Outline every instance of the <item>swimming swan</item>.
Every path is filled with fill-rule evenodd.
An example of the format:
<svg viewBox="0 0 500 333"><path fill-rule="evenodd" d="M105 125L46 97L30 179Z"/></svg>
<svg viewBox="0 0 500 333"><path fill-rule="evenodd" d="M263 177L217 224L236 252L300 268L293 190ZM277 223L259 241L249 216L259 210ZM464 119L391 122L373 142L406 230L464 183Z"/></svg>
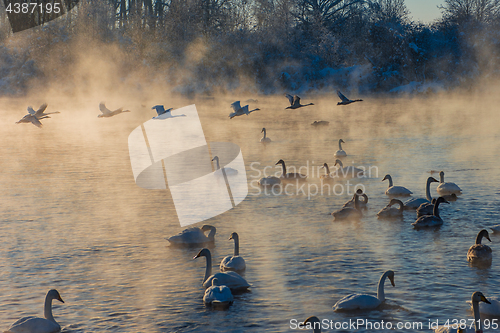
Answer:
<svg viewBox="0 0 500 333"><path fill-rule="evenodd" d="M300 97L296 95L292 96L288 94L285 94L285 95L288 99L291 105L290 106L285 108L286 109L295 109L306 106L313 105L315 104L311 103L304 105L300 104Z"/></svg>
<svg viewBox="0 0 500 333"><path fill-rule="evenodd" d="M364 193L363 193L359 196L363 197L363 201L358 195L358 207L361 209L366 209L367 207L368 199L369 199L367 195ZM353 197L342 206L345 207L353 207L354 209L355 202L355 198Z"/></svg>
<svg viewBox="0 0 500 333"><path fill-rule="evenodd" d="M386 218L401 217L403 216L404 206L403 202L397 199L391 199L391 200L388 205L378 212L377 215L380 218ZM396 204L400 206L397 208L391 207Z"/></svg>
<svg viewBox="0 0 500 333"><path fill-rule="evenodd" d="M336 151L334 155L336 157L345 157L347 156L346 152L342 149L341 143L346 143L341 139L340 138L338 145L339 143L339 150Z"/></svg>
<svg viewBox="0 0 500 333"><path fill-rule="evenodd" d="M313 333L321 333L321 321L315 316L309 316L303 323L303 325L300 325L299 329L312 329L313 331Z"/></svg>
<svg viewBox="0 0 500 333"><path fill-rule="evenodd" d="M202 245L206 243L213 243L216 232L216 228L210 225L203 225L202 228L194 227L188 228L184 230L178 234L167 238L171 245L184 246L189 246ZM210 231L207 237L205 234L206 231Z"/></svg>
<svg viewBox="0 0 500 333"><path fill-rule="evenodd" d="M331 213L331 214L334 218L334 220L357 219L362 217L362 216L359 205L359 196L363 193L361 189L358 189L354 195L353 196L354 203L354 207L348 207L344 206L344 207L338 210Z"/></svg>
<svg viewBox="0 0 500 333"><path fill-rule="evenodd" d="M479 303L479 310L480 314L487 316L493 317L497 317L500 316L500 302L497 297L488 298L490 303L483 302L485 303ZM470 301L466 302L471 305L474 304Z"/></svg>
<svg viewBox="0 0 500 333"><path fill-rule="evenodd" d="M203 286L206 288L212 286L212 279L217 278L219 284L224 285L230 288L232 292L243 291L249 288L250 286L246 280L237 273L232 271L228 272L223 272L212 275L212 260L210 250L203 248L199 252L193 259L195 259L204 256L206 257L206 267L205 276L203 282Z"/></svg>
<svg viewBox="0 0 500 333"><path fill-rule="evenodd" d="M447 195L455 194L456 195L460 195L462 194L462 190L455 183L449 182L444 182L444 173L442 170L440 173L440 183L437 188L437 191L440 196Z"/></svg>
<svg viewBox="0 0 500 333"><path fill-rule="evenodd" d="M439 215L439 210L438 208L440 203L448 203L443 197L439 197L436 201L436 202L433 209L433 214L431 215L425 215L420 217L413 223L412 224L415 228L424 227L430 227L439 226L443 224L443 221Z"/></svg>
<svg viewBox="0 0 500 333"><path fill-rule="evenodd" d="M103 101L99 104L99 108L102 113L103 114L98 115L99 118L104 117L111 117L118 114L125 112L131 112L128 110L123 110L123 108L120 108L113 111L109 110L105 105Z"/></svg>
<svg viewBox="0 0 500 333"><path fill-rule="evenodd" d="M321 126L328 126L329 124L329 122L327 121L313 121L315 122L311 123L311 125L316 127Z"/></svg>
<svg viewBox="0 0 500 333"><path fill-rule="evenodd" d="M387 270L381 277L378 284L377 297L371 295L363 294L351 294L343 298L336 303L333 307L333 311L347 311L361 309L374 309L378 307L381 303L385 301L384 284L387 277L393 286L395 286L394 279L394 272L391 270Z"/></svg>
<svg viewBox="0 0 500 333"><path fill-rule="evenodd" d="M424 203L419 206L416 211L417 215L417 217L420 217L426 215L432 215L435 202L436 202L436 198L432 198L431 203Z"/></svg>
<svg viewBox="0 0 500 333"><path fill-rule="evenodd" d="M54 289L48 291L45 299L44 310L44 318L34 317L32 316L28 317L24 317L13 323L7 332L14 333L46 333L59 332L61 329L60 325L56 322L53 316L52 311L52 300L54 299L58 300L63 303L64 303L58 291Z"/></svg>
<svg viewBox="0 0 500 333"><path fill-rule="evenodd" d="M404 208L408 210L413 209L418 209L422 204L427 203L431 203L432 199L430 192L430 184L433 182L437 182L439 181L432 177L428 177L426 184L426 198L414 198L410 199L404 203Z"/></svg>
<svg viewBox="0 0 500 333"><path fill-rule="evenodd" d="M268 176L260 179L258 182L259 185L265 187L269 186L280 185L281 183L281 179L277 177L273 176Z"/></svg>
<svg viewBox="0 0 500 333"><path fill-rule="evenodd" d="M220 269L222 272L227 271L238 271L240 272L246 270L246 264L244 258L239 255L239 237L237 233L233 232L228 240L234 240L234 251L233 256L227 256L221 261L220 265Z"/></svg>
<svg viewBox="0 0 500 333"><path fill-rule="evenodd" d="M341 100L341 102L338 102L337 105L347 105L355 102L362 101L364 100L359 99L355 100L351 100L347 98L347 97L340 92L340 90L337 90L337 94Z"/></svg>
<svg viewBox="0 0 500 333"><path fill-rule="evenodd" d="M468 303L472 304L472 308L474 317L474 329L470 328L462 329L458 328L452 328L453 325L447 326L440 326L433 331L436 333L475 333L482 332L477 325L477 323L482 323L480 317L480 302L485 302L486 304L490 304L490 301L486 299L484 295L480 292L477 291L472 294L471 301L468 301Z"/></svg>
<svg viewBox="0 0 500 333"><path fill-rule="evenodd" d="M487 230L483 229L478 234L476 238L475 244L470 247L467 254L467 260L470 262L491 262L492 258L492 250L489 246L481 244L483 237L487 239L491 242L489 235Z"/></svg>
<svg viewBox="0 0 500 333"><path fill-rule="evenodd" d="M217 309L223 309L229 307L233 302L233 296L230 289L226 286L219 283L217 278L212 279L212 286L208 287L205 292L203 299L204 303L208 306L211 306Z"/></svg>
<svg viewBox="0 0 500 333"><path fill-rule="evenodd" d="M323 181L327 181L335 179L335 178L330 172L330 171L329 167L327 163L324 163L322 167L319 169L324 168L325 168L325 174L321 175L320 178Z"/></svg>
<svg viewBox="0 0 500 333"><path fill-rule="evenodd" d="M234 176L238 174L238 170L228 167L224 167L224 171L227 176ZM221 169L220 166L219 162L219 158L218 156L214 156L212 160L213 162L215 159L216 163L216 172ZM221 172L223 171L218 171Z"/></svg>
<svg viewBox="0 0 500 333"><path fill-rule="evenodd" d="M274 165L282 164L282 174L280 178L283 180L292 180L305 181L307 177L308 176L298 173L287 173L285 162L281 159Z"/></svg>
<svg viewBox="0 0 500 333"><path fill-rule="evenodd" d="M494 232L492 233L500 233L500 224L496 225L489 228Z"/></svg>
<svg viewBox="0 0 500 333"><path fill-rule="evenodd" d="M351 166L343 167L343 162L338 159L336 159L334 166L338 165L340 167L336 169L336 173L338 177L349 178L360 178L364 176L364 170Z"/></svg>
<svg viewBox="0 0 500 333"><path fill-rule="evenodd" d="M392 177L388 174L381 180L383 181L387 180L389 181L389 185L386 191L385 192L386 195L393 196L409 196L413 193L412 192L406 188L402 186L394 186L393 183Z"/></svg>
<svg viewBox="0 0 500 333"><path fill-rule="evenodd" d="M264 134L260 141L262 143L270 143L271 141L271 139L267 137L266 136L266 129L264 128L262 128L261 132L265 133Z"/></svg>

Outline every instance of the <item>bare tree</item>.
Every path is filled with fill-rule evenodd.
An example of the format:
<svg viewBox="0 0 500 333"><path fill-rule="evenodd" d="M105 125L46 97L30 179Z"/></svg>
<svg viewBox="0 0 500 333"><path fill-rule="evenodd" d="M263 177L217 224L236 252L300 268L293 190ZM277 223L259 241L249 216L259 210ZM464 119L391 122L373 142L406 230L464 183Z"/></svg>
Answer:
<svg viewBox="0 0 500 333"><path fill-rule="evenodd" d="M445 5L439 7L442 11L445 19L459 24L468 22L485 23L490 22L499 16L500 12L500 0L445 0Z"/></svg>

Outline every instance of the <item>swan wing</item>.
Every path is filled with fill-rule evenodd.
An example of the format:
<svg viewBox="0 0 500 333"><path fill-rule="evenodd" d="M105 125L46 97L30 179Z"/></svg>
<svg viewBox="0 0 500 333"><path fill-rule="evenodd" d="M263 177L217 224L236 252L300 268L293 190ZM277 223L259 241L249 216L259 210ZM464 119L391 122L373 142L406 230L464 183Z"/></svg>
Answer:
<svg viewBox="0 0 500 333"><path fill-rule="evenodd" d="M470 247L468 251L467 256L468 261L482 260L487 261L492 260L492 250L489 246L481 244L475 244Z"/></svg>
<svg viewBox="0 0 500 333"><path fill-rule="evenodd" d="M404 203L405 210L406 209L415 209L419 208L422 204L429 203L430 203L427 199L423 198L413 198L408 200Z"/></svg>
<svg viewBox="0 0 500 333"><path fill-rule="evenodd" d="M336 157L343 157L347 156L346 152L342 150L337 150L334 155Z"/></svg>
<svg viewBox="0 0 500 333"><path fill-rule="evenodd" d="M231 106L235 112L236 112L241 109L240 102L241 101L236 101L232 103Z"/></svg>
<svg viewBox="0 0 500 333"><path fill-rule="evenodd" d="M111 112L105 105L104 103L100 103L99 106L100 111L105 115L110 114Z"/></svg>
<svg viewBox="0 0 500 333"><path fill-rule="evenodd" d="M427 215L419 217L414 223L411 224L415 227L429 227L438 226L443 224L443 220L442 219L432 215Z"/></svg>
<svg viewBox="0 0 500 333"><path fill-rule="evenodd" d="M221 271L242 271L246 269L246 264L244 258L240 256L226 256L221 262L220 267Z"/></svg>
<svg viewBox="0 0 500 333"><path fill-rule="evenodd" d="M412 192L406 188L402 186L392 186L387 189L386 192L387 195L396 195L407 196L412 194Z"/></svg>
<svg viewBox="0 0 500 333"><path fill-rule="evenodd" d="M269 176L267 177L261 178L258 183L262 186L270 186L280 184L281 182L280 178L278 178L273 176Z"/></svg>
<svg viewBox="0 0 500 333"><path fill-rule="evenodd" d="M285 94L285 95L288 99L291 106L292 105L294 104L294 98L293 96L289 94Z"/></svg>
<svg viewBox="0 0 500 333"><path fill-rule="evenodd" d="M381 301L377 298L373 296L364 294L353 294L346 296L337 302L333 307L333 311L347 311L361 309L373 309L377 307L381 304Z"/></svg>
<svg viewBox="0 0 500 333"><path fill-rule="evenodd" d="M7 332L16 333L52 333L61 331L60 325L53 321L47 319L36 317L25 317L15 323L11 326Z"/></svg>
<svg viewBox="0 0 500 333"><path fill-rule="evenodd" d="M238 274L236 272L230 271L231 272L217 273L209 277L202 285L206 288L211 287L213 278L217 278L219 284L224 285L228 287L232 290L237 290L246 289L250 287L250 286L246 280Z"/></svg>
<svg viewBox="0 0 500 333"><path fill-rule="evenodd" d="M493 298L488 297L488 301L489 300L491 304L488 304L484 302L480 302L479 304L479 308L480 314L482 314L488 316L500 316L500 302L498 298L492 297ZM467 301L471 306L472 307L471 301Z"/></svg>
<svg viewBox="0 0 500 333"><path fill-rule="evenodd" d="M454 183L441 183L437 188L437 192L440 194L450 194L454 193L457 194L461 194L462 191L459 186Z"/></svg>
<svg viewBox="0 0 500 333"><path fill-rule="evenodd" d="M344 95L339 91L341 90L337 90L338 97L344 102L349 102L350 100Z"/></svg>
<svg viewBox="0 0 500 333"><path fill-rule="evenodd" d="M233 296L229 287L222 285L220 286L213 286L206 289L205 294L203 298L203 301L208 304L210 304L214 302L219 302L223 303L226 302L232 302L233 300Z"/></svg>
<svg viewBox="0 0 500 333"><path fill-rule="evenodd" d="M37 117L41 116L46 109L48 105L45 103L43 104L42 104L38 110L37 110L35 114Z"/></svg>
<svg viewBox="0 0 500 333"><path fill-rule="evenodd" d="M184 230L178 234L171 237L167 239L170 243L175 244L199 244L204 243L209 241L208 237L204 233L201 229L196 227L192 227Z"/></svg>

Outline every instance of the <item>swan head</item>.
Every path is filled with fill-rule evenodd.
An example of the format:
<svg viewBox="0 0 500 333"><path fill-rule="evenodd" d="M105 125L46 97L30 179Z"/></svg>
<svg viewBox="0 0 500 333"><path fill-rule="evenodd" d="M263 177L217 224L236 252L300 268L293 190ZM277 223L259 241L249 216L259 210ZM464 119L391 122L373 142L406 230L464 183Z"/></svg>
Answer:
<svg viewBox="0 0 500 333"><path fill-rule="evenodd" d="M358 196L363 194L363 191L361 189L357 189L356 193Z"/></svg>
<svg viewBox="0 0 500 333"><path fill-rule="evenodd" d="M429 177L428 180L428 182L440 182L437 180L433 177Z"/></svg>
<svg viewBox="0 0 500 333"><path fill-rule="evenodd" d="M65 303L61 297L59 293L56 289L51 289L47 294L47 298L54 299L55 299L63 303Z"/></svg>
<svg viewBox="0 0 500 333"><path fill-rule="evenodd" d="M489 238L489 234L487 230L484 229L479 232L477 237L479 238L480 237L482 238L483 237L487 239L491 242L491 239Z"/></svg>
<svg viewBox="0 0 500 333"><path fill-rule="evenodd" d="M281 159L274 165L282 164L286 163Z"/></svg>
<svg viewBox="0 0 500 333"><path fill-rule="evenodd" d="M197 255L193 257L193 260L203 256L208 257L206 256L210 256L210 250L206 248L202 248L204 249L201 249Z"/></svg>
<svg viewBox="0 0 500 333"><path fill-rule="evenodd" d="M392 179L392 178L388 173L387 176L386 174L382 180L383 181L390 179Z"/></svg>
<svg viewBox="0 0 500 333"><path fill-rule="evenodd" d="M219 157L218 156L214 156L212 160L210 161L219 160Z"/></svg>
<svg viewBox="0 0 500 333"><path fill-rule="evenodd" d="M342 138L341 140L340 138L339 143L345 143Z"/></svg>
<svg viewBox="0 0 500 333"><path fill-rule="evenodd" d="M441 203L445 203L449 204L449 203L445 198L441 197L439 197L436 201L435 205L436 203L436 205Z"/></svg>
<svg viewBox="0 0 500 333"><path fill-rule="evenodd" d="M201 229L203 231L210 231L214 229L215 229L215 227L210 225L203 225Z"/></svg>
<svg viewBox="0 0 500 333"><path fill-rule="evenodd" d="M315 329L320 328L321 324L321 323L318 317L314 316L311 316L307 318L303 323L299 324L299 328L302 329L306 328L310 328L314 329L314 332L318 331ZM306 325L309 324L311 325Z"/></svg>
<svg viewBox="0 0 500 333"><path fill-rule="evenodd" d="M478 303L482 301L483 302L488 303L486 304L491 304L491 302L486 299L486 298L481 292L477 291L472 294L471 300L473 303L476 302Z"/></svg>
<svg viewBox="0 0 500 333"><path fill-rule="evenodd" d="M325 162L321 168L327 168L328 166L327 162L326 164Z"/></svg>
<svg viewBox="0 0 500 333"><path fill-rule="evenodd" d="M266 129L264 128L262 128L261 133L266 131Z"/></svg>
<svg viewBox="0 0 500 333"><path fill-rule="evenodd" d="M338 159L336 159L334 166L338 165L342 167L343 167L343 163Z"/></svg>
<svg viewBox="0 0 500 333"><path fill-rule="evenodd" d="M394 271L390 270L385 273L387 273L387 277L388 277L393 287L395 287L394 276Z"/></svg>
<svg viewBox="0 0 500 333"><path fill-rule="evenodd" d="M235 232L233 232L230 236L229 240L238 240L239 238L238 234Z"/></svg>

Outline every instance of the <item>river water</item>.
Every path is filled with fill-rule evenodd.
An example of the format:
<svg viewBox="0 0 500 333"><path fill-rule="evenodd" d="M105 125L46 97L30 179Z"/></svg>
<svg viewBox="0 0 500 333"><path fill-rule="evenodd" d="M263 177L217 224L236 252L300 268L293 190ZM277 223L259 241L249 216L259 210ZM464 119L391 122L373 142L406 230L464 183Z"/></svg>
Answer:
<svg viewBox="0 0 500 333"><path fill-rule="evenodd" d="M207 142L233 142L242 149L250 195L233 209L196 225L210 224L217 228L215 245L211 248L215 272L221 259L233 252L233 242L227 239L234 230L240 235L240 253L248 263L244 276L252 286L250 292L235 296L234 304L226 311L215 311L203 306L205 259L192 260L199 250L171 248L165 238L182 231L169 190L148 190L136 186L132 173L127 138L132 130L155 115L149 107L127 106L133 111L110 118L97 118L97 103L68 108L53 106L62 112L43 121L43 130L29 124L13 124L25 114L22 100L4 100L0 172L0 327L5 331L16 319L30 315L42 316L45 293L52 288L57 289L66 303L54 302L53 314L66 332L294 332L297 323L312 315L338 325L358 320L369 321L383 332L429 331L429 322L473 318L467 302L476 289L488 297L500 296L499 236L492 234L493 266L480 268L469 265L465 255L480 230L500 223L499 117L496 108L499 97L477 95L471 99L458 95L420 98L369 99L347 106L336 106L336 96L302 96L302 103L315 105L288 111L286 97L237 96L243 100L250 97L259 99L249 107L262 110L229 120L231 98L195 101ZM425 197L425 181L433 171L445 170L446 181L457 183L464 191L457 201L441 206L442 227L429 230L415 230L411 224L416 218L414 211L406 211L402 220L379 220L375 214L390 201L384 193L388 183L380 180L389 173L397 184L413 190L413 197ZM345 313L332 311L333 304L349 293L376 294L378 279L388 269L395 271L395 288L386 282L386 303L377 310ZM334 191L322 193L317 169L327 162L332 170L340 137L347 155L343 164L369 168L371 177L354 180L338 180ZM264 192L255 182L264 174L280 173L275 163L280 159L310 176L303 187L291 186L288 191ZM359 221L334 221L330 214L351 197L354 185L362 185L369 197L368 208ZM381 323L422 324L422 329L382 329ZM356 328L323 330L343 332L372 332L376 329L363 325ZM265 146L259 142L263 126L273 142ZM327 127L314 127L309 125L316 120L330 121ZM194 102L180 100L170 107L178 108ZM432 196L437 196L435 183L431 185Z"/></svg>

